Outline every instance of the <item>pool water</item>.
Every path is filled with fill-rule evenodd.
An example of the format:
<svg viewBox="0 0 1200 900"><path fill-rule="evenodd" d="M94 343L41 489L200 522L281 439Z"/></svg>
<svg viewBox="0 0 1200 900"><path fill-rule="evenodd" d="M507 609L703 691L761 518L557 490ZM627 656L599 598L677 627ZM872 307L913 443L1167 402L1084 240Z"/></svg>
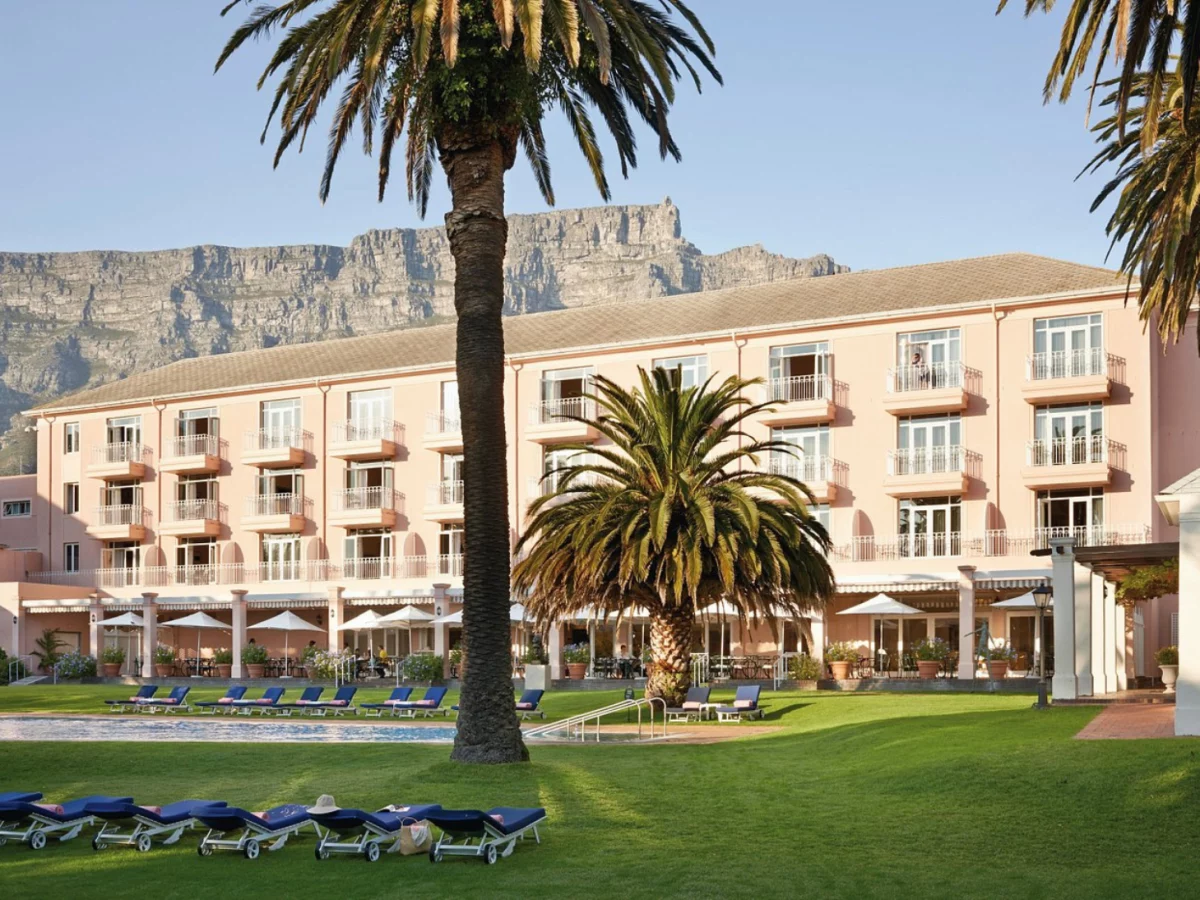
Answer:
<svg viewBox="0 0 1200 900"><path fill-rule="evenodd" d="M23 741L238 742L253 741L343 743L448 743L454 741L454 726L428 726L291 721L274 719L236 720L154 717L143 715L124 715L111 717L19 716L0 717L0 741Z"/></svg>

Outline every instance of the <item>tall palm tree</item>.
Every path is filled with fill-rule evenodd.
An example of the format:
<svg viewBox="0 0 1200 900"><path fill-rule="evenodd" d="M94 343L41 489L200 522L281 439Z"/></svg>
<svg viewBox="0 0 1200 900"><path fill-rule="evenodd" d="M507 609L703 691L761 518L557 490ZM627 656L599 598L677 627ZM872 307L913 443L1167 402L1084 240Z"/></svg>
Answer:
<svg viewBox="0 0 1200 900"><path fill-rule="evenodd" d="M653 665L646 692L678 706L691 682L690 652L696 612L721 599L731 603L744 625L753 617L777 627L777 617L823 608L834 592L834 576L826 558L829 536L807 508L812 494L796 479L763 471L757 465L769 453L794 451L790 444L753 439L743 431L744 421L767 407L747 401L742 392L755 383L731 377L715 387L680 388L679 375L656 369L651 375L640 370L640 387L629 391L600 376L594 391L602 411L588 423L612 444L563 445L580 452L552 474L556 488L530 505L531 522L517 545L529 553L513 567L514 590L526 595L526 609L543 628L581 609L619 618L629 605L644 607L650 616Z"/></svg>
<svg viewBox="0 0 1200 900"><path fill-rule="evenodd" d="M407 129L405 153L408 195L424 216L436 159L448 178L452 208L444 220L454 262L458 381L465 455L463 471L466 550L464 631L469 651L453 758L471 762L509 762L528 759L514 712L509 641L509 533L504 412L503 269L507 231L504 210L504 175L523 149L547 203L554 201L542 119L555 107L562 108L604 200L610 193L591 110L596 111L613 138L623 175L638 162L631 114L641 118L657 137L660 156L681 157L667 124L677 82L685 71L700 89L700 67L721 81L711 59L715 47L695 15L681 0L664 0L656 7L640 0L292 0L257 7L234 33L217 61L217 69L246 41L286 29L258 84L277 78L267 128L278 113L280 132L275 161L299 139L300 148L331 91L339 85L319 195L326 199L340 152L358 123L366 154L378 153L380 200L388 184L393 150Z"/></svg>

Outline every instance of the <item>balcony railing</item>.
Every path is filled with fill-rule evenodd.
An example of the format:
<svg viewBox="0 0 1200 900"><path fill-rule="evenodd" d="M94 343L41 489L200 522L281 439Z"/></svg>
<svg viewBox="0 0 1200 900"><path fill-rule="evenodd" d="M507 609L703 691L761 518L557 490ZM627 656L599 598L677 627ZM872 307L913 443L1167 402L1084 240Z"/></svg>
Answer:
<svg viewBox="0 0 1200 900"><path fill-rule="evenodd" d="M175 437L169 440L166 445L166 458L171 459L198 456L212 456L216 457L220 455L220 442L218 436L214 434L194 434Z"/></svg>
<svg viewBox="0 0 1200 900"><path fill-rule="evenodd" d="M964 471L966 455L961 444L947 446L924 447L889 450L887 456L887 474L891 476L903 476L959 472Z"/></svg>
<svg viewBox="0 0 1200 900"><path fill-rule="evenodd" d="M540 401L531 405L530 412L530 425L544 425L568 422L571 417L593 419L595 414L595 401L588 397L569 397Z"/></svg>
<svg viewBox="0 0 1200 900"><path fill-rule="evenodd" d="M403 425L390 419L375 419L351 420L335 423L333 439L335 443L342 443L384 440L402 444L403 438Z"/></svg>
<svg viewBox="0 0 1200 900"><path fill-rule="evenodd" d="M91 449L91 461L93 465L137 463L143 463L145 456L145 446L140 442L117 442L93 445Z"/></svg>
<svg viewBox="0 0 1200 900"><path fill-rule="evenodd" d="M402 511L404 495L389 487L373 486L344 489L336 492L333 498L335 511L342 512L362 510L393 510Z"/></svg>
<svg viewBox="0 0 1200 900"><path fill-rule="evenodd" d="M428 564L426 556L407 556L402 559L399 564L399 577L404 578L422 578L427 576L428 570Z"/></svg>
<svg viewBox="0 0 1200 900"><path fill-rule="evenodd" d="M441 576L460 577L464 574L464 560L465 558L463 554L444 554L437 557L437 574Z"/></svg>
<svg viewBox="0 0 1200 900"><path fill-rule="evenodd" d="M825 373L772 379L767 384L767 398L770 403L786 403L833 399L833 385L831 377Z"/></svg>
<svg viewBox="0 0 1200 900"><path fill-rule="evenodd" d="M249 496L245 501L245 516L265 516L304 515L305 498L300 495L289 493L278 493Z"/></svg>
<svg viewBox="0 0 1200 900"><path fill-rule="evenodd" d="M1026 443L1026 465L1032 467L1063 466L1094 464L1107 462L1113 444L1102 435L1093 435L1080 437L1045 440L1031 440Z"/></svg>
<svg viewBox="0 0 1200 900"><path fill-rule="evenodd" d="M170 522L181 522L199 520L210 520L217 521L220 517L219 513L220 509L218 502L214 499L194 499L169 502L165 510L166 514L165 521Z"/></svg>
<svg viewBox="0 0 1200 900"><path fill-rule="evenodd" d="M888 370L887 381L887 392L896 393L952 388L963 388L965 381L965 364L961 361L912 364L894 367Z"/></svg>
<svg viewBox="0 0 1200 900"><path fill-rule="evenodd" d="M1110 546L1143 543L1149 540L1151 532L1149 526L1133 524L1118 524L1068 528L1039 528L1027 530L992 530L967 534L949 531L915 534L853 536L847 541L836 541L830 555L837 562L884 561L908 558L950 557L1026 557L1031 550L1048 548L1053 538L1072 536L1078 546Z"/></svg>
<svg viewBox="0 0 1200 900"><path fill-rule="evenodd" d="M392 577L393 565L391 558L375 557L345 558L342 563L342 577L349 579L370 580Z"/></svg>
<svg viewBox="0 0 1200 900"><path fill-rule="evenodd" d="M433 435L456 434L461 433L461 421L458 413L449 411L427 412L426 421L426 433Z"/></svg>
<svg viewBox="0 0 1200 900"><path fill-rule="evenodd" d="M95 508L95 515L94 524L100 526L122 526L143 525L145 520L145 508L140 504L123 504L121 505L103 505Z"/></svg>
<svg viewBox="0 0 1200 900"><path fill-rule="evenodd" d="M771 474L789 477L805 483L826 481L834 481L834 469L835 461L829 457L804 454L798 457L780 455L772 456L768 461L767 471Z"/></svg>
<svg viewBox="0 0 1200 900"><path fill-rule="evenodd" d="M1110 375L1110 367L1116 364L1117 358L1111 354L1106 353L1103 348L1084 348L1060 351L1054 351L1032 354L1026 357L1026 381L1094 376Z"/></svg>
<svg viewBox="0 0 1200 900"><path fill-rule="evenodd" d="M245 433L245 450L280 450L292 448L305 449L311 445L312 435L298 427L250 430Z"/></svg>
<svg viewBox="0 0 1200 900"><path fill-rule="evenodd" d="M439 482L427 485L427 501L429 505L442 506L461 505L463 501L463 482L459 480L444 480Z"/></svg>

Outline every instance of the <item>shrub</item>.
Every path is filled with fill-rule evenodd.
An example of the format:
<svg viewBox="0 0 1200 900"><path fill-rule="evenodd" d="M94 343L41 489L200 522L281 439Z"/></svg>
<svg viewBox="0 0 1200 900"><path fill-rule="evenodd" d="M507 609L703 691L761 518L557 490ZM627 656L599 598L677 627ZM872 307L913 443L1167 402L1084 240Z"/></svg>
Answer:
<svg viewBox="0 0 1200 900"><path fill-rule="evenodd" d="M338 651L330 651L317 649L307 661L308 677L322 679L333 679L338 673L346 671L347 661L353 659L355 654L350 650ZM350 663L350 671L353 672L353 663Z"/></svg>
<svg viewBox="0 0 1200 900"><path fill-rule="evenodd" d="M463 654L461 642L457 642L451 650L449 656L450 664L456 668L460 666Z"/></svg>
<svg viewBox="0 0 1200 900"><path fill-rule="evenodd" d="M62 656L58 663L58 673L60 678L69 679L78 679L86 677L95 677L97 673L97 662L94 656L83 654L76 649Z"/></svg>
<svg viewBox="0 0 1200 900"><path fill-rule="evenodd" d="M300 663L306 666L319 650L318 646L312 645L307 645L300 654Z"/></svg>
<svg viewBox="0 0 1200 900"><path fill-rule="evenodd" d="M528 665L543 665L548 662L548 658L540 637L541 636L535 635L531 638L530 644L524 655L523 662Z"/></svg>
<svg viewBox="0 0 1200 900"><path fill-rule="evenodd" d="M120 665L124 663L126 659L126 654L123 648L115 647L107 647L102 651L101 658L102 663L112 665Z"/></svg>
<svg viewBox="0 0 1200 900"><path fill-rule="evenodd" d="M591 658L590 646L585 644L572 644L563 648L562 654L564 662L570 664L585 664L590 662Z"/></svg>
<svg viewBox="0 0 1200 900"><path fill-rule="evenodd" d="M789 666L789 674L792 679L798 681L815 681L820 679L822 675L821 666L817 660L808 654L803 653L791 658Z"/></svg>
<svg viewBox="0 0 1200 900"><path fill-rule="evenodd" d="M13 679L16 680L26 677L28 673L23 662L17 660L14 666L4 648L0 648L0 683L7 683L9 676L9 668L12 664L13 673Z"/></svg>
<svg viewBox="0 0 1200 900"><path fill-rule="evenodd" d="M853 661L857 660L858 656L857 648L852 644L848 642L837 642L830 645L825 652L825 657L827 661L834 662Z"/></svg>
<svg viewBox="0 0 1200 900"><path fill-rule="evenodd" d="M986 653L990 661L1003 661L1012 662L1016 657L1015 651L1008 643L1001 643L992 646L987 649Z"/></svg>
<svg viewBox="0 0 1200 900"><path fill-rule="evenodd" d="M444 662L442 656L431 653L414 653L405 658L402 667L404 679L408 681L425 682L436 682L443 680L444 670Z"/></svg>
<svg viewBox="0 0 1200 900"><path fill-rule="evenodd" d="M1178 665L1179 659L1177 646L1167 646L1155 651L1155 657L1156 661L1159 666L1172 665Z"/></svg>
<svg viewBox="0 0 1200 900"><path fill-rule="evenodd" d="M214 651L213 658L214 664L221 665L232 665L233 657L232 651L228 648L220 648Z"/></svg>
<svg viewBox="0 0 1200 900"><path fill-rule="evenodd" d="M243 664L252 665L262 665L268 660L268 653L265 646L256 644L248 644L242 649L241 656L241 660Z"/></svg>
<svg viewBox="0 0 1200 900"><path fill-rule="evenodd" d="M932 640L928 639L923 640L916 645L914 652L917 659L923 661L936 661L943 662L951 656L951 646L941 638L935 636Z"/></svg>
<svg viewBox="0 0 1200 900"><path fill-rule="evenodd" d="M50 673L61 656L59 651L68 645L58 637L58 631L54 629L45 629L41 637L35 640L35 645L38 649L31 654L39 660L39 667L43 672Z"/></svg>
<svg viewBox="0 0 1200 900"><path fill-rule="evenodd" d="M176 660L174 648L162 644L156 646L154 653L154 664L162 666L167 666L174 665Z"/></svg>

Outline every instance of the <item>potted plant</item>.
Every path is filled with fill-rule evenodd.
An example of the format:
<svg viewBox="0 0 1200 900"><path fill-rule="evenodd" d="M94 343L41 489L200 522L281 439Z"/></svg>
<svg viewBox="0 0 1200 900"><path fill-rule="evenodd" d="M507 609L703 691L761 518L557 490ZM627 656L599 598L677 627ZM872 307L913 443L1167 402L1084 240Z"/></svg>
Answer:
<svg viewBox="0 0 1200 900"><path fill-rule="evenodd" d="M590 649L588 645L579 644L565 646L562 653L567 672L567 677L573 679L581 679L585 678L590 659Z"/></svg>
<svg viewBox="0 0 1200 900"><path fill-rule="evenodd" d="M263 678L264 666L268 658L268 654L265 646L254 644L248 644L243 649L241 655L242 662L246 669L246 676L252 679Z"/></svg>
<svg viewBox="0 0 1200 900"><path fill-rule="evenodd" d="M938 637L931 639L926 639L917 644L914 650L916 658L919 676L922 680L931 680L936 678L941 667L951 654L949 643Z"/></svg>
<svg viewBox="0 0 1200 900"><path fill-rule="evenodd" d="M807 653L801 653L791 659L789 663L789 675L792 680L797 682L814 684L820 680L822 673L820 663Z"/></svg>
<svg viewBox="0 0 1200 900"><path fill-rule="evenodd" d="M175 665L175 653L174 648L161 644L156 646L154 653L154 667L156 676L160 678L170 677L173 673Z"/></svg>
<svg viewBox="0 0 1200 900"><path fill-rule="evenodd" d="M228 648L218 648L213 655L213 660L216 673L218 678L230 678L232 669L232 651Z"/></svg>
<svg viewBox="0 0 1200 900"><path fill-rule="evenodd" d="M1178 646L1168 646L1159 649L1154 655L1161 671L1165 694L1171 695L1175 693L1175 687L1178 671Z"/></svg>
<svg viewBox="0 0 1200 900"><path fill-rule="evenodd" d="M308 645L301 652L297 667L305 677L312 678L314 669L313 660L318 651L318 647L314 645Z"/></svg>
<svg viewBox="0 0 1200 900"><path fill-rule="evenodd" d="M38 668L48 674L52 672L61 655L59 651L68 645L60 639L56 629L45 629L41 637L35 640L35 645L38 649L31 654L38 659Z"/></svg>
<svg viewBox="0 0 1200 900"><path fill-rule="evenodd" d="M461 641L455 643L449 654L450 676L456 678L461 678L462 672L463 650Z"/></svg>
<svg viewBox="0 0 1200 900"><path fill-rule="evenodd" d="M107 647L102 651L101 658L101 662L103 669L104 677L109 678L119 677L120 670L126 659L126 655L124 650L118 647Z"/></svg>
<svg viewBox="0 0 1200 900"><path fill-rule="evenodd" d="M1002 643L990 647L987 652L988 658L987 664L989 679L995 681L1006 678L1010 664L1015 658L1015 652L1009 644Z"/></svg>
<svg viewBox="0 0 1200 900"><path fill-rule="evenodd" d="M523 656L524 685L526 689L540 689L544 690L550 687L550 677L543 646L539 640L533 640Z"/></svg>
<svg viewBox="0 0 1200 900"><path fill-rule="evenodd" d="M837 642L827 647L825 653L825 657L836 680L845 680L849 678L852 663L857 660L857 649L848 642Z"/></svg>

